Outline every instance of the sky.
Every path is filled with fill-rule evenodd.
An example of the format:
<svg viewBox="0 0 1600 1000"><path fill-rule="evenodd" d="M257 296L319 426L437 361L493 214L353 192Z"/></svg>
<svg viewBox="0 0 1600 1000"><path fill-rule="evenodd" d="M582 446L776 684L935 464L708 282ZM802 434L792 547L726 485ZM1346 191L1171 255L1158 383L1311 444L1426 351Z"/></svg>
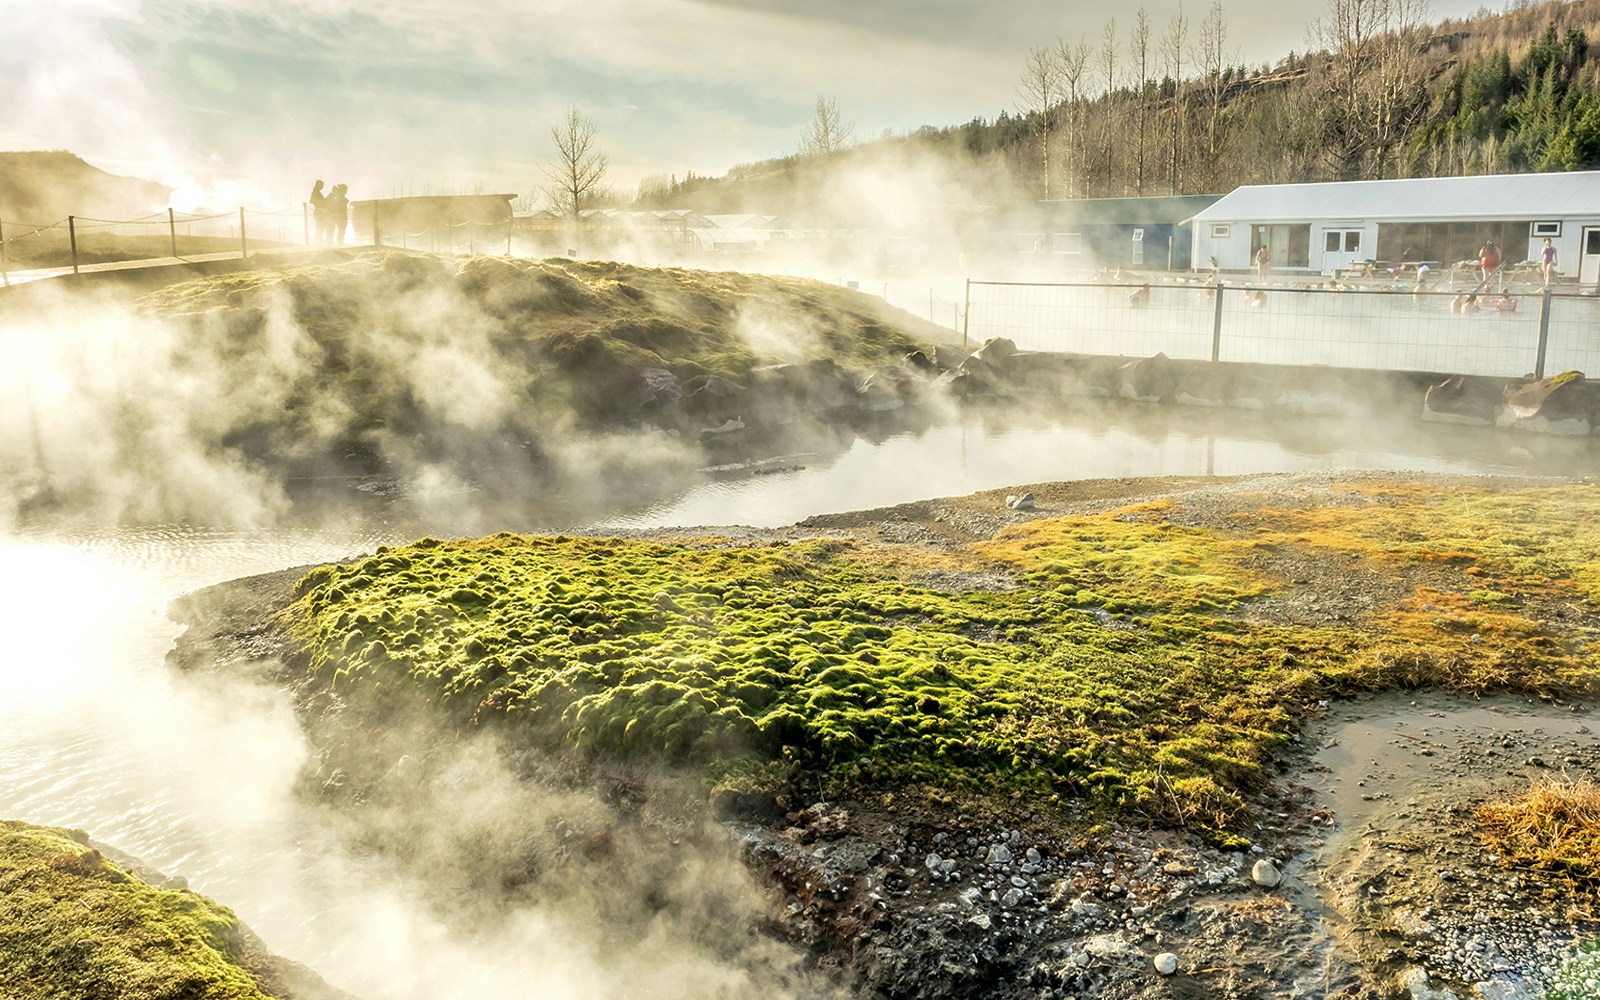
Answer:
<svg viewBox="0 0 1600 1000"><path fill-rule="evenodd" d="M643 176L662 174L721 175L734 165L792 153L820 95L834 99L859 138L991 117L1017 107L1022 64L1030 47L1083 37L1098 46L1108 19L1115 17L1123 52L1137 6L1060 0L215 0L0 0L0 89L8 105L0 120L0 149L67 149L109 171L173 185L178 208L297 205L313 177L348 183L353 197L485 191L531 194L543 186L540 169L553 158L549 127L571 106L588 115L610 160L609 182L629 195ZM1323 6L1266 0L1223 0L1229 47L1240 64L1257 65L1306 48L1307 26ZM1181 0L1146 0L1153 38L1159 38ZM1481 0L1432 0L1433 18L1462 16L1482 7ZM1184 16L1197 27L1209 4L1188 0Z"/></svg>

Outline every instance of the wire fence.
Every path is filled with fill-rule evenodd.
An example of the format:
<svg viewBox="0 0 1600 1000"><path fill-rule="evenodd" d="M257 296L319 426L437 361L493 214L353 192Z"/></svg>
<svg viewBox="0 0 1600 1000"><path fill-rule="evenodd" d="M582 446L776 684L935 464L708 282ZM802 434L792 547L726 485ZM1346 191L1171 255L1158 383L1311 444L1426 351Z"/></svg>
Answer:
<svg viewBox="0 0 1600 1000"><path fill-rule="evenodd" d="M380 202L352 205L342 226L334 226L332 236L319 227L308 204L279 210L239 210L208 214L176 212L172 208L133 219L108 219L73 215L46 223L0 219L0 275L8 283L15 278L110 266L126 266L157 260L195 260L231 256L248 257L252 251L286 247L323 245L338 246L369 245L402 247L446 254L509 253L511 220L486 222L469 219L407 220L402 212L385 219Z"/></svg>
<svg viewBox="0 0 1600 1000"><path fill-rule="evenodd" d="M1179 359L1514 377L1570 370L1600 372L1600 298L1572 293L1542 293L1475 296L1468 293L1304 287L1236 287L1223 284L1039 283L969 281L963 333L971 343L1005 336L1020 349L1108 356L1147 357L1160 353Z"/></svg>

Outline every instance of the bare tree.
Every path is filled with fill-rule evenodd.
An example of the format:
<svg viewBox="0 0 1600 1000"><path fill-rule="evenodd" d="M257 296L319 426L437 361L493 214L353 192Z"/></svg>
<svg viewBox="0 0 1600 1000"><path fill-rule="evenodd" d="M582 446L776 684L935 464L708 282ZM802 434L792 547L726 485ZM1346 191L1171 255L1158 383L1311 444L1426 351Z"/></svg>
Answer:
<svg viewBox="0 0 1600 1000"><path fill-rule="evenodd" d="M1227 67L1226 28L1222 0L1213 0L1210 9L1200 28L1201 68L1205 91L1207 117L1206 126L1206 153L1205 176L1209 185L1216 186L1216 175L1224 141L1223 128L1223 112L1226 93L1225 75Z"/></svg>
<svg viewBox="0 0 1600 1000"><path fill-rule="evenodd" d="M1086 74L1091 48L1088 42L1081 37L1076 43L1069 44L1062 39L1056 39L1055 58L1067 104L1066 128L1067 161L1064 170L1068 196L1082 195L1083 191L1083 141Z"/></svg>
<svg viewBox="0 0 1600 1000"><path fill-rule="evenodd" d="M1101 159L1106 171L1108 188L1115 173L1112 152L1112 130L1115 114L1116 64L1117 60L1116 23L1114 17L1105 26L1102 39L1101 64L1104 82L1103 113L1101 133Z"/></svg>
<svg viewBox="0 0 1600 1000"><path fill-rule="evenodd" d="M818 94L815 107L815 115L802 131L800 139L799 155L810 157L827 156L846 149L852 144L854 133L854 124L843 120L836 99Z"/></svg>
<svg viewBox="0 0 1600 1000"><path fill-rule="evenodd" d="M1149 17L1142 7L1137 10L1129 41L1129 56L1136 74L1135 89L1137 132L1134 160L1135 174L1135 191L1139 196L1144 194L1150 81L1149 76L1150 32Z"/></svg>
<svg viewBox="0 0 1600 1000"><path fill-rule="evenodd" d="M1174 87L1170 117L1171 128L1168 167L1168 186L1170 195L1178 195L1182 189L1182 150L1187 121L1187 98L1183 73L1185 51L1188 44L1188 25L1180 2L1177 11L1162 37L1162 49Z"/></svg>
<svg viewBox="0 0 1600 1000"><path fill-rule="evenodd" d="M551 137L557 153L556 161L543 169L547 179L546 195L553 211L567 219L575 237L581 225L581 213L602 199L605 193L603 181L608 165L608 155L597 145L598 129L594 122L575 107L569 107L563 119L551 128Z"/></svg>
<svg viewBox="0 0 1600 1000"><path fill-rule="evenodd" d="M1028 53L1018 91L1019 108L1025 116L1033 120L1040 138L1042 167L1042 196L1048 200L1051 195L1051 120L1060 87L1060 67L1050 51L1044 48L1031 48Z"/></svg>
<svg viewBox="0 0 1600 1000"><path fill-rule="evenodd" d="M1419 48L1427 9L1425 0L1329 0L1326 14L1311 26L1311 40L1328 51L1330 60L1326 77L1323 127L1329 156L1338 175L1347 179L1384 175L1391 150L1410 136L1425 109L1425 75Z"/></svg>

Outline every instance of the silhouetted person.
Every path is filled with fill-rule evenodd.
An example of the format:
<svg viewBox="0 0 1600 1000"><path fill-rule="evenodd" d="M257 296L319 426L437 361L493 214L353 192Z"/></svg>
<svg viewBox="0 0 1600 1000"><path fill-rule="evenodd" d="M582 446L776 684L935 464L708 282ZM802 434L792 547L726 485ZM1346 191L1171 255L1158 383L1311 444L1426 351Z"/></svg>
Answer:
<svg viewBox="0 0 1600 1000"><path fill-rule="evenodd" d="M1257 252L1254 259L1257 267L1258 275L1258 279L1266 279L1270 272L1270 253L1267 245L1262 245Z"/></svg>
<svg viewBox="0 0 1600 1000"><path fill-rule="evenodd" d="M347 226L349 204L346 185L341 183L333 187L325 202L325 207L329 222L329 242L334 245L343 245Z"/></svg>
<svg viewBox="0 0 1600 1000"><path fill-rule="evenodd" d="M1143 284L1128 296L1128 304L1132 307L1140 308L1144 307L1148 304L1150 296L1150 288L1149 284Z"/></svg>
<svg viewBox="0 0 1600 1000"><path fill-rule="evenodd" d="M324 180L317 179L307 200L313 215L313 225L315 234L314 241L319 244L325 244L329 242L329 222L327 212L327 195L323 192Z"/></svg>
<svg viewBox="0 0 1600 1000"><path fill-rule="evenodd" d="M1541 250L1541 268L1544 288L1548 289L1554 277L1557 263L1557 253L1551 238L1545 236Z"/></svg>

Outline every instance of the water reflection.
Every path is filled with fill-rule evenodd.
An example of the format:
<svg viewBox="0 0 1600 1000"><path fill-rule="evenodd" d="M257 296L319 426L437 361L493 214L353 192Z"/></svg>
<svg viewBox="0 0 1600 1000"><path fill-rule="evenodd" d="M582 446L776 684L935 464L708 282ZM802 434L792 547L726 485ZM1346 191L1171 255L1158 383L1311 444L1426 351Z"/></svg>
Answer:
<svg viewBox="0 0 1600 1000"><path fill-rule="evenodd" d="M793 523L813 514L882 507L916 500L1046 481L1178 475L1228 475L1334 469L1419 471L1432 473L1585 475L1600 472L1600 463L1589 441L1512 435L1481 428L1329 418L1267 418L1250 413L1105 404L1073 409L979 413L946 424L891 434L876 442L862 438L845 442L837 455L806 453L787 456L788 465L717 473L678 496L639 503L598 520L602 526L620 528L736 524L770 527Z"/></svg>

